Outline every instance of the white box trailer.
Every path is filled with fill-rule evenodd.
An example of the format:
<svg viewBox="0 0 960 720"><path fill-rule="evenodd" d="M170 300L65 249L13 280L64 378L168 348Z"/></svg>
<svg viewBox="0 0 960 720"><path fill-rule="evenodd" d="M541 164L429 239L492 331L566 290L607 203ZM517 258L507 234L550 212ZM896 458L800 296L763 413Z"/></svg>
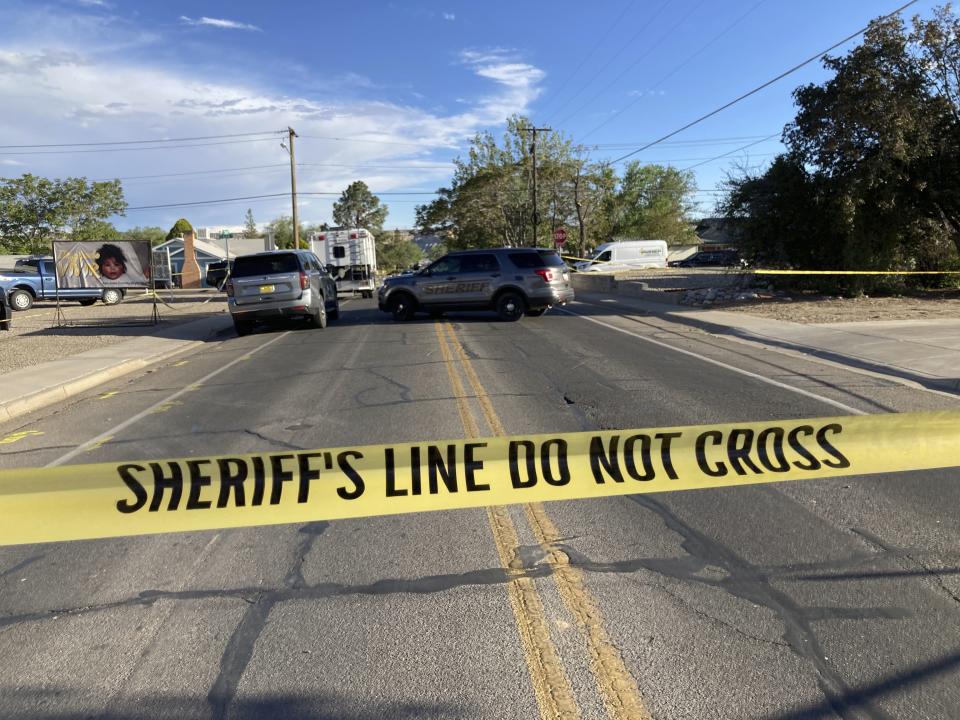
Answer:
<svg viewBox="0 0 960 720"><path fill-rule="evenodd" d="M338 288L338 293L359 293L366 298L372 298L378 283L375 241L372 233L362 228L326 231L311 235L310 242L312 251L329 267L333 270L333 276Z"/></svg>

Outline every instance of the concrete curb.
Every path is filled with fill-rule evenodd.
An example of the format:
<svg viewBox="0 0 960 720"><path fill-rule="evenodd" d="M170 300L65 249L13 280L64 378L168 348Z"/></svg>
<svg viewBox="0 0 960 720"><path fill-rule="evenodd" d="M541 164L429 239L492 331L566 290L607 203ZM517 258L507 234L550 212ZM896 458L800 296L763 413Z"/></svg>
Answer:
<svg viewBox="0 0 960 720"><path fill-rule="evenodd" d="M175 341L176 345L153 353L121 360L112 365L89 372L81 372L75 377L60 383L31 392L12 400L0 401L0 422L5 422L70 398L107 382L137 371L180 354L203 344L231 326L230 317L217 316L193 321L167 331L169 335L196 334L197 338L185 338L154 336ZM43 374L44 364L24 370L39 374ZM83 359L84 355L101 354L102 349L76 355L74 359ZM128 345L144 338L138 338L118 345Z"/></svg>

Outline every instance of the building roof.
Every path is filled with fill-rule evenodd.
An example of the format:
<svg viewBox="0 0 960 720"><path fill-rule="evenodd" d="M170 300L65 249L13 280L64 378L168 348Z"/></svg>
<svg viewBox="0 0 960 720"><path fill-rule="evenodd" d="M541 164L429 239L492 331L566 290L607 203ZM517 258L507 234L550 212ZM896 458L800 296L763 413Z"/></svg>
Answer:
<svg viewBox="0 0 960 720"><path fill-rule="evenodd" d="M195 238L194 242L195 252L201 253L215 257L222 260L228 258L224 249L215 244ZM184 242L182 237L172 239L154 247L154 251L165 248L169 250L172 256L183 252ZM235 253L231 252L228 257L236 257Z"/></svg>

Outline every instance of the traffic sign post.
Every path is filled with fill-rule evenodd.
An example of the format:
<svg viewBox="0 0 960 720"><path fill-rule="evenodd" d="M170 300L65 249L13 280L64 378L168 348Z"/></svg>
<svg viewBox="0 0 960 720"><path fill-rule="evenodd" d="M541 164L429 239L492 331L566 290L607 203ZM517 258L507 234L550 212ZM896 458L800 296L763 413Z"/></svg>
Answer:
<svg viewBox="0 0 960 720"><path fill-rule="evenodd" d="M553 237L555 246L559 247L565 244L567 237L566 230L563 228L556 228L553 232Z"/></svg>

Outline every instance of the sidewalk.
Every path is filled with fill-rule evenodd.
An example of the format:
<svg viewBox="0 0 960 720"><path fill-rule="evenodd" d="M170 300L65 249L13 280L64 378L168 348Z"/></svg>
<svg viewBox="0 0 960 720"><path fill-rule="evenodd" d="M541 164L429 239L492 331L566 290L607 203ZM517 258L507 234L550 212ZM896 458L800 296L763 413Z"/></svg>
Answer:
<svg viewBox="0 0 960 720"><path fill-rule="evenodd" d="M690 308L618 296L613 297L619 306L701 328L713 334L726 335L776 348L794 351L853 367L912 381L930 389L960 393L960 319L852 322L809 325L755 316L746 313ZM577 299L591 304L606 300L601 306L610 309L610 296L601 293L579 292Z"/></svg>
<svg viewBox="0 0 960 720"><path fill-rule="evenodd" d="M48 362L4 373L0 377L0 422L8 421L18 416L61 401L111 380L136 371L217 338L232 326L229 314L220 314L166 328L156 333L109 345Z"/></svg>

